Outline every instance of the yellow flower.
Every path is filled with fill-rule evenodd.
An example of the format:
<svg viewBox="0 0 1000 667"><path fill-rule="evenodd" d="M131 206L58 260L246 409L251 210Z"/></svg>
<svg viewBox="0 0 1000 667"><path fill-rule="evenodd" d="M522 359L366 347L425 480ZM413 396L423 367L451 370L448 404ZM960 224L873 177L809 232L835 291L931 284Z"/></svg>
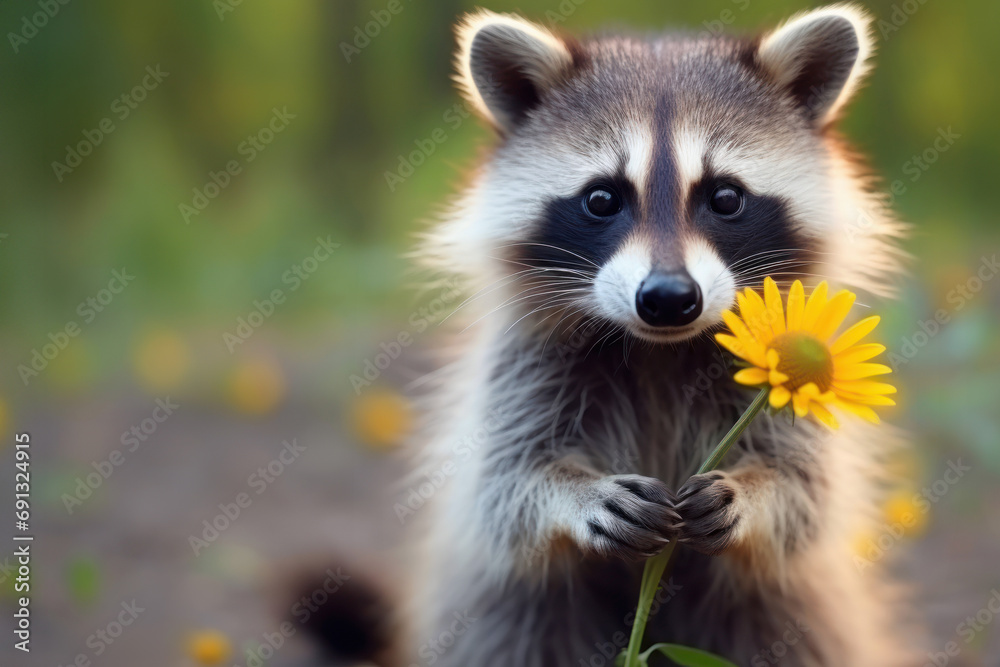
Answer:
<svg viewBox="0 0 1000 667"><path fill-rule="evenodd" d="M187 652L196 663L203 665L219 665L226 661L232 651L232 646L227 636L215 630L203 630L190 634L187 643Z"/></svg>
<svg viewBox="0 0 1000 667"><path fill-rule="evenodd" d="M412 407L406 398L394 392L384 390L367 393L355 402L352 412L354 430L360 440L372 447L381 449L394 447L402 443L411 431L413 422Z"/></svg>
<svg viewBox="0 0 1000 667"><path fill-rule="evenodd" d="M176 388L190 366L190 356L188 347L180 335L170 330L157 330L146 334L141 338L133 351L133 369L144 386L154 391L167 391Z"/></svg>
<svg viewBox="0 0 1000 667"><path fill-rule="evenodd" d="M878 325L879 317L870 316L851 326L838 336L834 335L846 317L856 297L844 289L828 299L828 283L821 282L806 301L801 281L796 280L789 291L786 314L777 285L769 276L764 283L764 298L749 288L738 295L739 315L727 310L722 316L731 333L716 334L717 342L751 366L734 374L736 381L749 386L770 386L769 403L776 410L791 404L796 416L803 417L811 413L830 428L838 428L838 422L829 409L832 405L877 424L880 420L871 406L890 406L896 403L886 395L896 393L896 388L869 378L891 372L889 366L868 362L886 349L881 344L860 342Z"/></svg>
<svg viewBox="0 0 1000 667"><path fill-rule="evenodd" d="M267 357L261 357L240 364L232 373L229 379L227 390L229 401L238 411L252 415L264 415L275 409L284 398L286 391L285 379L281 366L275 361Z"/></svg>
<svg viewBox="0 0 1000 667"><path fill-rule="evenodd" d="M856 533L851 541L850 546L851 553L856 557L867 560L871 554L876 542L878 536L873 530L864 530Z"/></svg>
<svg viewBox="0 0 1000 667"><path fill-rule="evenodd" d="M905 490L896 493L887 499L883 507L883 511L886 522L891 526L900 526L906 535L915 536L922 534L928 522L927 507L923 508L916 501L919 495Z"/></svg>

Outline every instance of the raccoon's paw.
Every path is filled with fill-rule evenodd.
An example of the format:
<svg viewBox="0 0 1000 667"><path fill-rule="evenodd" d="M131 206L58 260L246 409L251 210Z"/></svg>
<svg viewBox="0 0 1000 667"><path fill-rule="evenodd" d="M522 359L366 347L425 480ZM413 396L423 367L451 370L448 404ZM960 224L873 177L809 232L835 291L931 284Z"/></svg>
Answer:
<svg viewBox="0 0 1000 667"><path fill-rule="evenodd" d="M705 474L693 475L679 490L675 507L681 521L675 525L679 541L704 554L715 555L724 551L734 544L740 519L736 501L738 490L728 474L720 471L716 471Z"/></svg>
<svg viewBox="0 0 1000 667"><path fill-rule="evenodd" d="M591 550L605 556L614 556L629 560L646 558L660 552L673 537L672 528L681 518L673 509L674 495L660 480L636 475L616 475L603 478L594 483L588 496L583 519L585 536L583 542Z"/></svg>

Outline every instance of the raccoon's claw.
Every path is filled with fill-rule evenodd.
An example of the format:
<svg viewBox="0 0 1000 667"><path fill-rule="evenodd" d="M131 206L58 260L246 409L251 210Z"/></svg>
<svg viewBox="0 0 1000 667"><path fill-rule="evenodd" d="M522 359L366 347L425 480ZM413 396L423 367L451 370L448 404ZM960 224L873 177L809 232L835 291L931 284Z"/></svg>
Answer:
<svg viewBox="0 0 1000 667"><path fill-rule="evenodd" d="M718 471L691 477L678 492L675 508L681 519L675 526L679 541L702 553L715 556L730 547L736 539L736 531L740 518L736 502L737 490L726 473Z"/></svg>
<svg viewBox="0 0 1000 667"><path fill-rule="evenodd" d="M682 518L673 508L675 496L660 480L634 475L618 475L605 478L596 482L586 519L587 543L595 551L606 556L615 556L630 560L646 558L656 554L664 548L673 536L672 526Z"/></svg>

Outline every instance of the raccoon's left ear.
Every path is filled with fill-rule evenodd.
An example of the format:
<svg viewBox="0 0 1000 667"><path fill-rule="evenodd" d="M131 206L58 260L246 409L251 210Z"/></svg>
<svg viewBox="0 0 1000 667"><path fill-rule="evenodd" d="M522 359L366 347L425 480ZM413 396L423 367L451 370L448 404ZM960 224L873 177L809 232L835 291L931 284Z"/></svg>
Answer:
<svg viewBox="0 0 1000 667"><path fill-rule="evenodd" d="M466 99L503 134L511 132L539 102L547 90L565 78L573 67L574 60L568 44L545 28L515 16L481 10L465 16L456 28L458 43L456 80Z"/></svg>
<svg viewBox="0 0 1000 667"><path fill-rule="evenodd" d="M813 121L822 126L832 121L854 92L868 70L867 61L873 50L873 42L870 31L871 17L856 5L839 4L796 15L761 40L757 53L758 61L776 82L787 90Z"/></svg>

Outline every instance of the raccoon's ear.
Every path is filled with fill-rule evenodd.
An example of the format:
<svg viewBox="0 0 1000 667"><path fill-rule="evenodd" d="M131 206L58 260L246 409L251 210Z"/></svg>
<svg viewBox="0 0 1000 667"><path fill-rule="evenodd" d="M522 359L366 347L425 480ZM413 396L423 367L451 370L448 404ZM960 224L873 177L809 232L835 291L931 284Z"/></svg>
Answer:
<svg viewBox="0 0 1000 667"><path fill-rule="evenodd" d="M574 60L568 45L545 28L515 16L481 10L464 17L457 26L458 50L456 56L457 73L456 80L465 98L502 133L508 133L516 127L530 110L538 104L545 91L567 76L572 69Z"/></svg>
<svg viewBox="0 0 1000 667"><path fill-rule="evenodd" d="M871 17L855 5L839 4L796 15L772 32L764 36L758 48L758 61L776 82L787 89L811 119L821 126L830 122L849 99L868 70L867 61L873 50L873 42L870 31Z"/></svg>

